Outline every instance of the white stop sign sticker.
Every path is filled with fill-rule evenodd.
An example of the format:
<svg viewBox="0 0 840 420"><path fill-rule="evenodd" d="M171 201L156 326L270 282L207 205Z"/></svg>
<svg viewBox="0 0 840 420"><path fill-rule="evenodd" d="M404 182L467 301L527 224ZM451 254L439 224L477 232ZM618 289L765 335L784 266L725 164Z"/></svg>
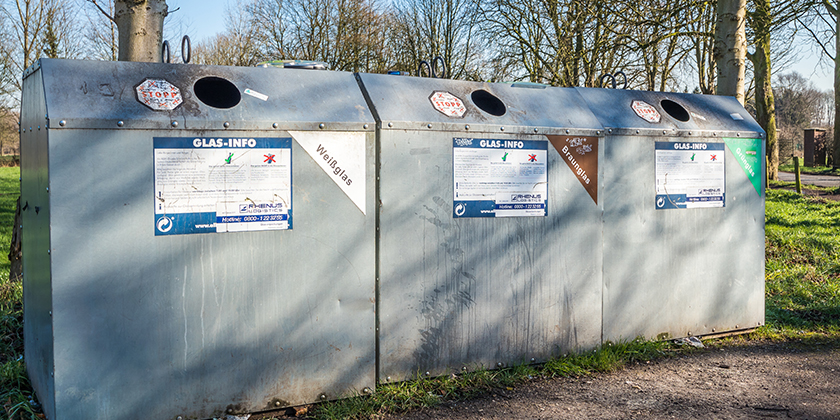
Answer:
<svg viewBox="0 0 840 420"><path fill-rule="evenodd" d="M651 123L657 123L661 121L661 116L659 112L651 105L643 101L632 101L631 107L638 116L647 121Z"/></svg>
<svg viewBox="0 0 840 420"><path fill-rule="evenodd" d="M173 110L184 102L179 88L165 80L146 79L141 84L136 87L137 100L153 110Z"/></svg>
<svg viewBox="0 0 840 420"><path fill-rule="evenodd" d="M459 98L448 92L440 91L435 91L429 98L434 108L445 115L452 117L462 117L466 111L464 104Z"/></svg>

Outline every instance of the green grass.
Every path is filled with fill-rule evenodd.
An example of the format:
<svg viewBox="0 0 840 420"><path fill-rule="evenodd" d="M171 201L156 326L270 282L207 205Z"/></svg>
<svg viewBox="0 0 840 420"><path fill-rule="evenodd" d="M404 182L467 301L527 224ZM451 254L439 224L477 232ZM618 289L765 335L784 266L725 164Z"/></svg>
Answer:
<svg viewBox="0 0 840 420"><path fill-rule="evenodd" d="M822 166L808 167L804 166L800 161L800 172L803 173L819 175L840 175L840 170L836 170L829 167ZM778 170L780 171L793 173L795 169L794 165L792 164L779 165Z"/></svg>
<svg viewBox="0 0 840 420"><path fill-rule="evenodd" d="M32 391L27 376L23 358L22 283L9 281L9 263L8 256L17 199L19 195L19 167L0 167L0 407L0 419L39 419L31 406Z"/></svg>
<svg viewBox="0 0 840 420"><path fill-rule="evenodd" d="M312 415L319 419L368 419L378 414L403 412L414 409L435 406L446 401L458 401L500 390L510 390L529 381L540 378L577 377L615 371L630 363L639 363L663 357L676 352L674 345L669 342L638 339L630 342L606 343L597 350L552 359L541 365L531 365L523 364L495 370L480 369L472 372L451 374L429 379L420 378L409 381L380 385L373 395L352 397L315 406Z"/></svg>
<svg viewBox="0 0 840 420"><path fill-rule="evenodd" d="M802 191L806 190L817 191L822 193L833 194L840 194L840 187L823 187L814 185L802 184ZM788 189L794 192L795 188L795 182L779 181L772 181L772 179L769 183L770 188L779 188Z"/></svg>
<svg viewBox="0 0 840 420"><path fill-rule="evenodd" d="M766 300L767 324L751 334L750 338L796 341L808 346L827 345L840 348L840 220L840 203L802 196L786 190L768 190L766 204ZM692 351L692 348L679 348L667 341L634 340L629 342L607 343L595 350L556 358L537 366L524 364L495 370L480 369L470 372L457 372L437 378L423 379L380 385L372 395L354 397L314 406L309 414L319 419L367 419L381 413L397 413L423 407L432 407L447 401L457 401L501 390L512 389L534 379L560 377L577 377L618 370L627 365ZM0 420L8 418L32 420L39 418L29 403L33 397L23 364L22 309L22 285L8 280L9 263L7 259L16 198L18 194L18 168L0 168L0 406ZM720 345L739 340L730 338L709 344Z"/></svg>
<svg viewBox="0 0 840 420"><path fill-rule="evenodd" d="M767 336L795 337L802 332L840 336L840 203L805 197L789 191L769 189L766 205L766 291L767 326L762 329Z"/></svg>

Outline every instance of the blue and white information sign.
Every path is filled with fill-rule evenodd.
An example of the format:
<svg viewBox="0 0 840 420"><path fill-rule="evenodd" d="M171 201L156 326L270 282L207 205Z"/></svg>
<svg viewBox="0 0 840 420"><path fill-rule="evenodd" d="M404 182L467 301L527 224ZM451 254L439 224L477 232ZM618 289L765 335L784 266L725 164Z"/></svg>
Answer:
<svg viewBox="0 0 840 420"><path fill-rule="evenodd" d="M656 190L655 209L679 209L725 207L725 171L724 167L725 157L725 143L689 142L655 142L655 184Z"/></svg>
<svg viewBox="0 0 840 420"><path fill-rule="evenodd" d="M155 137L153 141L154 153L154 177L155 235L167 235L292 229L291 162L291 138L253 138Z"/></svg>
<svg viewBox="0 0 840 420"><path fill-rule="evenodd" d="M453 208L453 217L505 217L546 216L547 206L547 159L548 141L534 140L511 140L464 138L453 138L454 203Z"/></svg>

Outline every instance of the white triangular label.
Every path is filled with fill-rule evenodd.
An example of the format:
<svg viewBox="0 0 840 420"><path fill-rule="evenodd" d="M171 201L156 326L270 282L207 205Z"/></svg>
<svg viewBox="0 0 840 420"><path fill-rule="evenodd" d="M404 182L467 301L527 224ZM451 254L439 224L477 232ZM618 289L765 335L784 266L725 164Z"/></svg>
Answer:
<svg viewBox="0 0 840 420"><path fill-rule="evenodd" d="M289 131L291 135L295 140L341 189L362 212L366 215L365 202L365 132L305 132Z"/></svg>

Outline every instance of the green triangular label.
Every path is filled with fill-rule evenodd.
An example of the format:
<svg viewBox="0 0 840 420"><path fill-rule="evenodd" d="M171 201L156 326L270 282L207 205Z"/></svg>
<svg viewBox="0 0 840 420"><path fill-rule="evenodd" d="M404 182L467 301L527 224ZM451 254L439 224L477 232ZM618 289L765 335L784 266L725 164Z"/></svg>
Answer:
<svg viewBox="0 0 840 420"><path fill-rule="evenodd" d="M753 185L760 197L763 174L761 162L763 161L762 147L763 139L728 138L724 138L725 143L733 154Z"/></svg>

